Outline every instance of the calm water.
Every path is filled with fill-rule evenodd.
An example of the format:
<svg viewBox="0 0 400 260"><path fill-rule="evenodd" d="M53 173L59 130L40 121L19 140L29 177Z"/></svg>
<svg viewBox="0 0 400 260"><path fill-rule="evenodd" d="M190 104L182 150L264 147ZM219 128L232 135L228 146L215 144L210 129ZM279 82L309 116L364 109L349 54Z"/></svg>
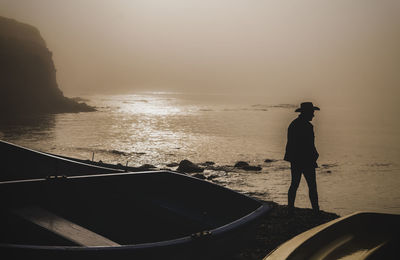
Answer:
<svg viewBox="0 0 400 260"><path fill-rule="evenodd" d="M163 93L145 93L147 94L127 95L87 96L87 103L98 107L98 111L90 113L64 114L17 119L10 121L2 121L0 128L0 139L43 151L86 159L91 159L94 152L94 160L138 166L146 163L162 167L169 163L187 159L197 163L212 161L219 165L231 165L240 160L247 161L253 165L261 165L263 169L259 172L242 172L206 171L204 174L218 176L212 181L250 195L284 204L287 202L286 194L290 181L290 165L282 160L286 139L287 125L298 115L292 111L298 104L281 104L256 97L243 99L239 97L230 97L214 95L204 96ZM338 107L331 104L318 104L323 109L317 112L314 121L317 148L320 153L319 165L317 179L321 209L337 213L342 215L361 210L400 213L400 182L399 169L400 147L399 130L395 123L396 117L388 115L379 117L355 107ZM302 179L296 201L297 207L310 207L305 180ZM271 163L264 163L265 159L277 160Z"/></svg>

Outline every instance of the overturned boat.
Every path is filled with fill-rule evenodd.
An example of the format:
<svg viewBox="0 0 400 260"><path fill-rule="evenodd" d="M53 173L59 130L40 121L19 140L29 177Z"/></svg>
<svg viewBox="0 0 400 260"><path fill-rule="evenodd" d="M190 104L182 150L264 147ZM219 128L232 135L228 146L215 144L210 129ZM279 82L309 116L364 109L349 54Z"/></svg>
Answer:
<svg viewBox="0 0 400 260"><path fill-rule="evenodd" d="M235 252L252 233L258 220L270 210L269 206L254 199L212 183L174 172L166 171L128 172L90 165L31 151L27 151L16 147L14 152L32 154L36 155L37 161L25 155L30 164L20 165L28 172L15 171L0 182L0 195L2 199L2 206L0 210L0 253L19 259L25 257L33 257L39 259L189 259L217 259ZM28 171L31 163L34 170ZM28 175L32 178L21 180ZM54 168L58 174L54 175ZM8 154L2 150L3 155Z"/></svg>
<svg viewBox="0 0 400 260"><path fill-rule="evenodd" d="M266 256L263 260L276 260L280 259L295 260L311 260L315 259L322 260L344 260L363 259L368 260L395 259L399 259L398 249L400 245L400 215L371 212L356 212L356 213L333 220L302 233L286 242Z"/></svg>

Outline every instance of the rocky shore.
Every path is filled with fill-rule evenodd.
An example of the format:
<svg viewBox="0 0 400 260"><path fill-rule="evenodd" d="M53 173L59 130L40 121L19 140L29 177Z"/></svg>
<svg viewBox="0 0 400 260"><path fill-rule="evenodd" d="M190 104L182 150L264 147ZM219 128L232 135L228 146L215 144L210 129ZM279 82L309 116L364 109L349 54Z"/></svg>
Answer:
<svg viewBox="0 0 400 260"><path fill-rule="evenodd" d="M270 252L283 243L299 234L312 228L340 217L338 214L321 211L319 215L315 215L311 209L297 208L292 216L287 215L287 207L271 201L263 201L272 207L271 211L262 219L257 223L256 232L251 240L241 248L238 249L237 253L221 260L261 260ZM177 171L182 173L189 174L194 177L205 180L213 181L213 175L204 174L204 170L214 170L230 172L243 170L250 171L258 171L262 168L258 165L251 165L247 162L239 161L233 165L218 166L214 162L194 163L188 160L183 160L178 163L176 162L167 164L165 170ZM156 170L163 170L152 165L147 164L139 167L127 167L120 164L115 166L120 169L131 171ZM272 159L266 159L264 163L272 163L276 161ZM111 164L105 164L101 162L100 165L110 167Z"/></svg>
<svg viewBox="0 0 400 260"><path fill-rule="evenodd" d="M311 209L296 208L293 216L288 216L286 206L280 205L274 202L265 202L271 204L272 208L269 214L258 223L255 236L241 249L234 256L230 256L229 259L236 260L261 260L270 252L283 243L299 234L304 232L312 228L340 217L339 215L322 211L319 215L315 215Z"/></svg>

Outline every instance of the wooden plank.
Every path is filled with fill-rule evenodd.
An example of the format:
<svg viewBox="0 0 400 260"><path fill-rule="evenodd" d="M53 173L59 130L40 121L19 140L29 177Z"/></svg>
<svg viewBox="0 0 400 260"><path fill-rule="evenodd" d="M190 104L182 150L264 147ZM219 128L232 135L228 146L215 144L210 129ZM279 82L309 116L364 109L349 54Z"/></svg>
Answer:
<svg viewBox="0 0 400 260"><path fill-rule="evenodd" d="M88 247L91 246L118 246L120 245L106 238L83 227L73 223L46 210L38 207L32 206L17 209L13 209L13 212L19 216L29 221L63 237L69 240L74 242L79 245Z"/></svg>

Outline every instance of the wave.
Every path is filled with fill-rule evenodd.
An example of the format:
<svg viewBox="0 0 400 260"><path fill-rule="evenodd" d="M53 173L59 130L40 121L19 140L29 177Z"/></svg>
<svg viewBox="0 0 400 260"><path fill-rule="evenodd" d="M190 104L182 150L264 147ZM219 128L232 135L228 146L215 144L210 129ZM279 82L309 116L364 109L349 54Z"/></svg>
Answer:
<svg viewBox="0 0 400 260"><path fill-rule="evenodd" d="M140 155L144 155L147 153L143 152L127 152L114 149L107 149L93 148L89 148L77 147L76 150L81 151L85 151L95 153L109 154L123 156Z"/></svg>
<svg viewBox="0 0 400 260"><path fill-rule="evenodd" d="M370 163L372 164L367 164L367 166L374 167L388 167L394 165L391 163Z"/></svg>

